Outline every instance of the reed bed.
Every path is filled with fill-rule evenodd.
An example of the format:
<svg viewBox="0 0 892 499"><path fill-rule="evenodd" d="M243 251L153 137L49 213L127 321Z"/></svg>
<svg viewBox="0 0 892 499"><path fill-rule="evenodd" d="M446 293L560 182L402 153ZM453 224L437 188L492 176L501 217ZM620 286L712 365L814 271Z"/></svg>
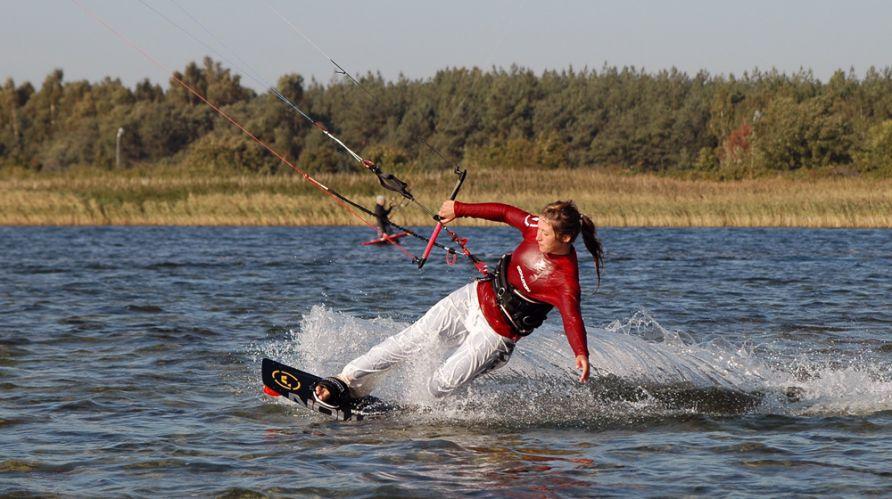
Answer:
<svg viewBox="0 0 892 499"><path fill-rule="evenodd" d="M572 199L601 226L698 227L829 227L892 228L892 179L776 177L734 181L687 180L650 175L584 170L497 170L473 168L460 198L466 201L502 201L535 211L554 199ZM121 172L75 169L64 172L32 174L8 171L0 175L0 225L351 225L374 224L369 216L355 217L297 175L252 175L183 169L145 167ZM319 174L319 181L372 208L375 196L383 191L369 174ZM450 172L415 172L405 173L417 198L434 209L451 189L455 178ZM430 225L430 217L410 206L394 211L394 221L404 225ZM487 222L462 220L462 225L483 224ZM395 195L387 197L394 202L400 202Z"/></svg>

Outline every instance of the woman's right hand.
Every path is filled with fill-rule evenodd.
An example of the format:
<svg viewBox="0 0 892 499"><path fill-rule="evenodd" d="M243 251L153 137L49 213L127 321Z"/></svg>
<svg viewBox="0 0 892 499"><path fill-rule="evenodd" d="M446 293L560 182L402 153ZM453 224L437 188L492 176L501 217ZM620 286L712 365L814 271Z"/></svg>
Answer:
<svg viewBox="0 0 892 499"><path fill-rule="evenodd" d="M579 383L585 383L589 379L590 365L588 356L584 355L577 355L575 361L576 359L576 368L582 371L579 378Z"/></svg>
<svg viewBox="0 0 892 499"><path fill-rule="evenodd" d="M438 215L440 218L440 223L445 224L449 223L456 218L454 208L455 200L447 200L442 203Z"/></svg>

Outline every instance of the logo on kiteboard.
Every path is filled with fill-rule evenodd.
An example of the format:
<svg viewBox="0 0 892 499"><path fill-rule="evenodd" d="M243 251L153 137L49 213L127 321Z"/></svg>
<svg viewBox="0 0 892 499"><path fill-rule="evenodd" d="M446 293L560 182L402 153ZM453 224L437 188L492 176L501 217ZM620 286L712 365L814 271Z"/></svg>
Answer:
<svg viewBox="0 0 892 499"><path fill-rule="evenodd" d="M292 374L288 372L280 370L274 370L271 374L272 379L276 384L285 389L291 391L297 391L301 385L299 380Z"/></svg>

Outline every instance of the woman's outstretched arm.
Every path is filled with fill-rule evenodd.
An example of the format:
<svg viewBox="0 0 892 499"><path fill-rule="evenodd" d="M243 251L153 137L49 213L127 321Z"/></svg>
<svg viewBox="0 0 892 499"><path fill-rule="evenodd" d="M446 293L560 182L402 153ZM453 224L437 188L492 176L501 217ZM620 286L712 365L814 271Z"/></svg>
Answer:
<svg viewBox="0 0 892 499"><path fill-rule="evenodd" d="M466 203L448 200L441 206L439 214L443 223L448 223L456 218L463 217L479 218L508 224L522 231L535 227L537 218L525 211L510 205L499 203Z"/></svg>

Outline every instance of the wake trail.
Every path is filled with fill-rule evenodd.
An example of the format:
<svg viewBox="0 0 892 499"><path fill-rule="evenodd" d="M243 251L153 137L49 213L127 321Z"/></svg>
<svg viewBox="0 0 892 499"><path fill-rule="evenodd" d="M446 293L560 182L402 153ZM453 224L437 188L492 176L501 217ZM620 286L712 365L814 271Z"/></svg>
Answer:
<svg viewBox="0 0 892 499"><path fill-rule="evenodd" d="M592 379L586 384L578 383L572 353L560 327L546 325L519 342L507 366L477 379L463 390L443 400L432 400L426 393L427 378L451 350L440 348L385 375L374 394L418 408L427 418L492 423L508 420L522 424L582 424L640 416L644 418L685 414L777 414L795 416L863 415L892 410L892 368L883 359L868 355L857 357L844 366L830 353L823 357L782 350L760 349L757 355L751 345L716 340L698 343L685 333L667 330L645 312L638 312L628 319L588 330ZM333 311L323 306L314 306L285 338L255 347L258 356L267 356L321 375L336 374L343 365L409 324L381 318L366 320ZM790 386L799 388L798 397L792 400L785 395Z"/></svg>

